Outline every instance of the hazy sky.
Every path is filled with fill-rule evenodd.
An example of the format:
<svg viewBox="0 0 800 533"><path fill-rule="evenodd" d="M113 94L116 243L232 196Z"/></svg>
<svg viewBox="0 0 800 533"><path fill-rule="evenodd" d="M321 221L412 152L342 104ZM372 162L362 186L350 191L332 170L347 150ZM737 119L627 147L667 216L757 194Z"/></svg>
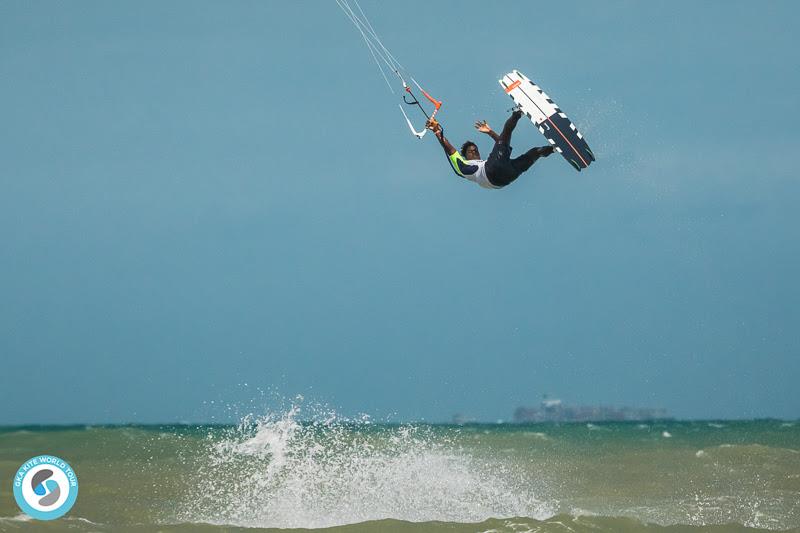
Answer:
<svg viewBox="0 0 800 533"><path fill-rule="evenodd" d="M506 190L488 191L454 176L434 138L413 139L362 40L334 2L202 1L0 1L0 403L0 424L217 420L272 395L302 395L348 414L441 421L458 412L484 420L509 419L517 405L536 405L544 392L577 403L664 407L677 417L800 417L800 209L800 178L794 166L800 144L800 58L796 51L800 8L796 2L429 2L361 2L384 42L432 93L445 101L440 117L454 145L472 138L487 155L491 144L471 126L484 117L499 131L511 103L496 80L515 67L541 85L583 131L599 160L579 174L557 155L541 162ZM513 139L517 151L545 142L532 125L521 122Z"/></svg>

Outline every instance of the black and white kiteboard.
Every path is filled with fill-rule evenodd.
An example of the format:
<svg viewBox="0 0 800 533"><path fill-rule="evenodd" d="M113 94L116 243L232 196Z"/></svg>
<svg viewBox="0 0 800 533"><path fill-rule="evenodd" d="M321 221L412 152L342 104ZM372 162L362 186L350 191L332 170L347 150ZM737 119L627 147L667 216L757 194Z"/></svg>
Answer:
<svg viewBox="0 0 800 533"><path fill-rule="evenodd" d="M578 171L588 167L595 157L582 135L571 121L542 89L516 69L502 77L499 83L520 109L526 114L554 148L559 153Z"/></svg>

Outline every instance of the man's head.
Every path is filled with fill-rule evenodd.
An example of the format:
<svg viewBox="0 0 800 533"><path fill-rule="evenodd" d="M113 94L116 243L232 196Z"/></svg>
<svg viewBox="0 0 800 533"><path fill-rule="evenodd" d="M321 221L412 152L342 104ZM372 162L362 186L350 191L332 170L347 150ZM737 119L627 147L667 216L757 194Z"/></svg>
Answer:
<svg viewBox="0 0 800 533"><path fill-rule="evenodd" d="M462 156L468 160L475 160L480 159L480 154L477 145L471 141L466 141L462 146L460 151Z"/></svg>

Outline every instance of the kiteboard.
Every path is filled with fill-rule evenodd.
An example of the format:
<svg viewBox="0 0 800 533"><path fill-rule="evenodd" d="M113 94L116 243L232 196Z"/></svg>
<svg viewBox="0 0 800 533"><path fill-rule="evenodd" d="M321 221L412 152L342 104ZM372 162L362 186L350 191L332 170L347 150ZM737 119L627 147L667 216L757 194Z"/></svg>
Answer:
<svg viewBox="0 0 800 533"><path fill-rule="evenodd" d="M516 69L502 77L499 83L521 111L529 118L554 148L560 154L578 171L588 167L595 157L582 135L571 121L542 89Z"/></svg>

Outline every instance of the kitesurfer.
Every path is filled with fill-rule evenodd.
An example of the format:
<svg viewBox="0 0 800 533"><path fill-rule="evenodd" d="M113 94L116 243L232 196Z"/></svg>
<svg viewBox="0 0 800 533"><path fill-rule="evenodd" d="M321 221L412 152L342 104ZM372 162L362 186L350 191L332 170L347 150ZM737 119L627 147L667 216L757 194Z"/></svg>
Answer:
<svg viewBox="0 0 800 533"><path fill-rule="evenodd" d="M474 127L479 131L487 134L496 142L487 160L482 160L477 145L471 141L464 142L460 151L456 150L444 136L441 125L434 119L428 121L425 126L434 133L449 159L454 170L461 176L480 185L485 188L497 189L507 186L527 170L541 157L548 157L555 149L551 146L534 147L519 157L510 159L512 149L510 142L512 133L523 113L517 109L512 114L506 122L500 134L495 133L485 120L476 122Z"/></svg>

